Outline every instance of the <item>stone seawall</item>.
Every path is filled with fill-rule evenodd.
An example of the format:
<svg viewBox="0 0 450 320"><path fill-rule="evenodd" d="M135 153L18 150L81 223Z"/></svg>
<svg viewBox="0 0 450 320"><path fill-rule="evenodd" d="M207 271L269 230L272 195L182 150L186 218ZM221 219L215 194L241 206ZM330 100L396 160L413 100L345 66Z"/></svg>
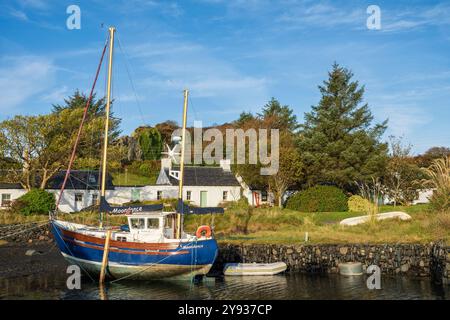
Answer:
<svg viewBox="0 0 450 320"><path fill-rule="evenodd" d="M223 268L224 263L231 262L247 262L268 263L282 261L288 265L288 272L307 272L338 273L338 263L354 261L361 262L365 271L368 266L374 264L379 266L383 274L394 275L400 274L409 276L430 277L439 282L449 282L450 264L450 247L446 247L440 243L426 245L418 244L359 244L337 245L332 244L310 245L301 245L225 244L220 244L219 254L214 267L217 271Z"/></svg>
<svg viewBox="0 0 450 320"><path fill-rule="evenodd" d="M383 274L394 275L400 274L409 276L430 277L436 281L450 284L450 247L445 246L441 243L419 244L347 244L289 245L267 244L232 244L220 243L219 248L219 253L213 268L213 272L221 272L225 263L232 262L247 262L268 263L282 261L288 265L288 272L299 272L312 273L316 272L329 273L338 273L338 263L353 261L362 262L364 271L370 265L374 264L379 266ZM45 224L41 226L37 223L0 225L0 238L8 242L25 243L50 243L54 240L49 230L49 225Z"/></svg>

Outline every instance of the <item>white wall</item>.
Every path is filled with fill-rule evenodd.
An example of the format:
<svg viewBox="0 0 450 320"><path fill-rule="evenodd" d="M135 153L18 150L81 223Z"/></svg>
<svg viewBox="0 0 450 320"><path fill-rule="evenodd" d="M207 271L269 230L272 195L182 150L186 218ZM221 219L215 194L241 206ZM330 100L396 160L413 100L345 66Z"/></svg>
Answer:
<svg viewBox="0 0 450 320"><path fill-rule="evenodd" d="M11 201L12 201L18 198L26 193L26 190L22 189L0 189L0 209L7 209L7 207L1 207L1 200L2 194L10 194L10 197Z"/></svg>
<svg viewBox="0 0 450 320"><path fill-rule="evenodd" d="M115 190L106 190L106 199L110 204L119 205L135 200L142 201L146 201L157 200L157 192L162 190L162 199L178 197L178 186L150 185L152 186L134 187L116 187ZM227 201L236 201L240 199L240 187L215 186L201 187L193 187L185 186L183 192L183 199L186 199L187 191L191 191L191 203L200 207L200 191L207 191L207 202L206 206L218 206L223 200L223 191L228 191L228 197ZM75 212L92 205L93 195L96 194L99 198L99 191L95 190L78 190L68 189L64 191L59 207L62 212ZM11 200L15 200L27 192L22 189L0 189L0 193L6 193L11 194ZM57 200L61 190L46 190L55 195ZM81 194L82 202L75 202L75 194Z"/></svg>

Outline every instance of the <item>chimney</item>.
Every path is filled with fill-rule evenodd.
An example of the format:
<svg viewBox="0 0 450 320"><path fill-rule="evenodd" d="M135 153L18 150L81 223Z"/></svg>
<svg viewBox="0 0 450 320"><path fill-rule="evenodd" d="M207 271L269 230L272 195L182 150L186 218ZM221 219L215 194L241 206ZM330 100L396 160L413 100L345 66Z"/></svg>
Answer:
<svg viewBox="0 0 450 320"><path fill-rule="evenodd" d="M221 159L220 162L220 167L224 170L222 171L230 172L231 170L231 163L230 159Z"/></svg>
<svg viewBox="0 0 450 320"><path fill-rule="evenodd" d="M165 170L166 169L170 170L172 167L172 160L169 158L162 158L161 161L161 170Z"/></svg>

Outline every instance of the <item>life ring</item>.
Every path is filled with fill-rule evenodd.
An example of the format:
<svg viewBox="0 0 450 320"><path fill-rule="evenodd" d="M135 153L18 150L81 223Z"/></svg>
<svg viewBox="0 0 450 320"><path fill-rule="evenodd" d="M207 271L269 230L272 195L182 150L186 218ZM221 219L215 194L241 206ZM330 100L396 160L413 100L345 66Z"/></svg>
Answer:
<svg viewBox="0 0 450 320"><path fill-rule="evenodd" d="M195 234L197 238L206 237L211 237L212 233L210 226L204 225L202 226L201 226L197 229L196 234Z"/></svg>

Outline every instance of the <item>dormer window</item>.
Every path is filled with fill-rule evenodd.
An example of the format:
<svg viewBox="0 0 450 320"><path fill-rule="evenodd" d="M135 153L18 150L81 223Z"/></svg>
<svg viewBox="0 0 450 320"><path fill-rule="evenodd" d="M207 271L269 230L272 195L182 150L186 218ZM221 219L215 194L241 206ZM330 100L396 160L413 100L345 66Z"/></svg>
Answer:
<svg viewBox="0 0 450 320"><path fill-rule="evenodd" d="M88 178L89 183L95 184L96 183L96 179L94 175L89 175Z"/></svg>

